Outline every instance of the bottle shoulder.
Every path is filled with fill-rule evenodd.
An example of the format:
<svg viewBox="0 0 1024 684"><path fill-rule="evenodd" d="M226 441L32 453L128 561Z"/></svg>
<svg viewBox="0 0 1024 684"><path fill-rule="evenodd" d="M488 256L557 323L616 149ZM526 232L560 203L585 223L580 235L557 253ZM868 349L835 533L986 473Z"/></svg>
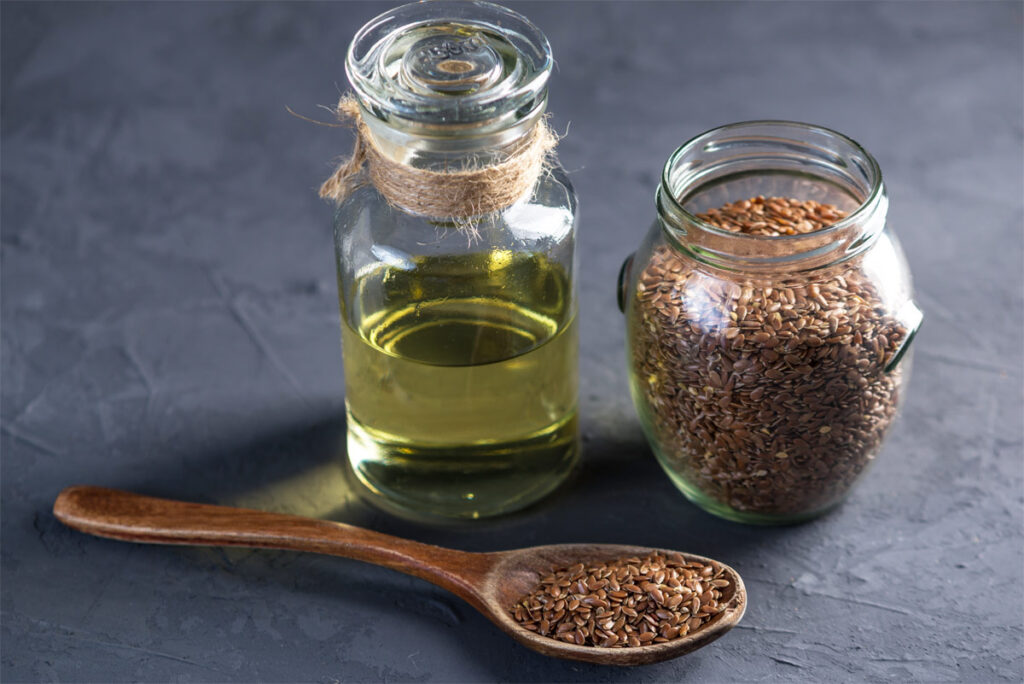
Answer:
<svg viewBox="0 0 1024 684"><path fill-rule="evenodd" d="M545 167L544 171L539 178L534 194L537 198L549 203L557 203L569 210L574 214L578 211L578 197L568 173L556 159L552 159Z"/></svg>

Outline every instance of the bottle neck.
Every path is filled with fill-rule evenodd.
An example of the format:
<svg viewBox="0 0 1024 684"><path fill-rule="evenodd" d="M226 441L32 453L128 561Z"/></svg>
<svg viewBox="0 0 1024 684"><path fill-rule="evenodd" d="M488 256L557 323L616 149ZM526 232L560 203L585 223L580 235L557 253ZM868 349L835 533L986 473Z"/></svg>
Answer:
<svg viewBox="0 0 1024 684"><path fill-rule="evenodd" d="M440 122L434 125L409 125L398 119L385 120L376 116L362 106L363 119L375 145L388 160L418 169L442 172L454 169L479 168L499 163L513 154L529 139L529 135L541 120L546 106L545 97L526 115L499 123L491 122L485 125L447 124Z"/></svg>

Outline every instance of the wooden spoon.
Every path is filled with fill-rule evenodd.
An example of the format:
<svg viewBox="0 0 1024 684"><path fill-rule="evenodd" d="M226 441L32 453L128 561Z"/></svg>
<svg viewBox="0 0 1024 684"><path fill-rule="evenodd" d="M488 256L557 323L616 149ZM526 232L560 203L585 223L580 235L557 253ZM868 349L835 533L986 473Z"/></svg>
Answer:
<svg viewBox="0 0 1024 684"><path fill-rule="evenodd" d="M461 597L521 644L546 655L606 665L635 665L653 663L685 654L716 640L740 621L747 605L743 581L732 568L700 556L681 554L687 559L722 568L731 585L722 589L724 610L695 633L671 641L637 647L606 648L568 644L523 628L507 610L536 586L542 576L571 565L648 554L653 549L625 545L563 544L489 553L474 553L442 548L339 523L268 512L166 500L116 490L87 486L65 488L54 503L55 516L68 526L98 536L144 543L257 547L312 552L349 558L384 566L428 581Z"/></svg>

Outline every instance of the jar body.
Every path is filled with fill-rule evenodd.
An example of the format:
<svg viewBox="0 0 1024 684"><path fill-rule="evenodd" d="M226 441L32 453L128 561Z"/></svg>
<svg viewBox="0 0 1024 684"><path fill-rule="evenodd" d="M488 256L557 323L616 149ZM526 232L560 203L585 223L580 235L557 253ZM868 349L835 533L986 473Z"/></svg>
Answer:
<svg viewBox="0 0 1024 684"><path fill-rule="evenodd" d="M631 390L645 431L660 462L674 482L693 502L723 517L748 522L794 522L820 514L840 502L875 457L901 402L911 363L907 355L890 371L884 369L908 334L897 315L910 294L905 269L877 269L881 262L904 264L897 241L888 233L859 260L808 275L781 274L771 278L748 278L710 268L673 249L657 224L646 249L637 254L628 321Z"/></svg>
<svg viewBox="0 0 1024 684"><path fill-rule="evenodd" d="M338 207L334 224L345 370L349 461L358 479L393 507L418 514L476 518L504 513L526 506L553 490L567 477L577 458L577 363L576 304L574 278L576 207L575 193L561 169L554 165L526 196L504 210L460 224L413 215L387 203L371 184L365 184Z"/></svg>
<svg viewBox="0 0 1024 684"><path fill-rule="evenodd" d="M774 168L769 160L766 174L747 168L737 177L724 172L709 183L671 189L684 199L672 209L660 204L661 214L632 260L623 283L631 389L641 422L657 458L672 480L691 501L719 516L747 523L772 524L795 522L819 515L839 503L875 458L902 401L911 363L906 352L921 315L912 302L909 271L896 237L885 227L884 187L865 213L856 209L863 201L821 178ZM765 195L806 198L807 194L850 205L855 213L831 235L784 240L721 235L680 210L689 201L701 211L720 202Z"/></svg>

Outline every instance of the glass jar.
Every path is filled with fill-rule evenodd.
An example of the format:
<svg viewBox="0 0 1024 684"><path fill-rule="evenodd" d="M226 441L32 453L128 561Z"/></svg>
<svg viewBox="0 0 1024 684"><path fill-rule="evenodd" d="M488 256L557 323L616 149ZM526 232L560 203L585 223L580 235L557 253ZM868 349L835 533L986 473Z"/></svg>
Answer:
<svg viewBox="0 0 1024 684"><path fill-rule="evenodd" d="M389 507L420 514L474 518L504 513L526 506L554 490L570 472L577 458L577 349L575 276L576 197L570 182L552 155L543 170L511 205L469 217L429 216L384 198L364 169L355 190L337 207L335 219L336 258L341 309L348 431L347 454L356 477ZM542 124L552 60L547 38L521 15L496 5L480 2L428 2L402 6L374 18L357 33L345 65L371 142L388 161L423 170L480 169L507 159Z"/></svg>
<svg viewBox="0 0 1024 684"><path fill-rule="evenodd" d="M763 121L724 126L700 135L679 148L667 161L656 197L658 217L638 251L627 260L620 275L620 306L626 314L631 389L641 422L657 458L674 483L692 502L723 518L750 523L788 523L814 517L838 504L874 459L900 406L911 366L907 350L923 316L913 302L909 270L896 237L886 226L887 198L877 161L853 140L827 129L793 122ZM791 235L748 234L729 224L713 225L716 208L746 200L735 211L746 212L752 227L768 202ZM785 218L788 206L771 198L794 199L832 219L819 231Z"/></svg>

